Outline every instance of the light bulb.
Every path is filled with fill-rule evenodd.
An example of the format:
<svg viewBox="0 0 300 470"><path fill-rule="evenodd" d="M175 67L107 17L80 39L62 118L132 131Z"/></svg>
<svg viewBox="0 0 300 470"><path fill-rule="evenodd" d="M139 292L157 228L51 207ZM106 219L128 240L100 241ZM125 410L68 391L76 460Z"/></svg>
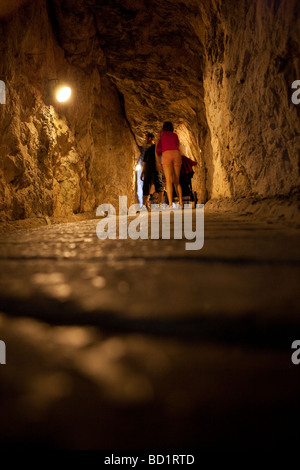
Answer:
<svg viewBox="0 0 300 470"><path fill-rule="evenodd" d="M57 94L57 100L60 102L64 102L68 100L70 98L71 94L71 89L68 87L64 87L60 89Z"/></svg>

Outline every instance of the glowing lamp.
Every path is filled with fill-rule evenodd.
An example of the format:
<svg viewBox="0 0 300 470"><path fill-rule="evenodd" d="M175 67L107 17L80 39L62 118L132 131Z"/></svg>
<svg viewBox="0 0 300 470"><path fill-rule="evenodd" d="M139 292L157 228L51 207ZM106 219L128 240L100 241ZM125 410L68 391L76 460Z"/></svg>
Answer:
<svg viewBox="0 0 300 470"><path fill-rule="evenodd" d="M142 167L140 163L139 162L136 166L135 170L138 171L142 169Z"/></svg>
<svg viewBox="0 0 300 470"><path fill-rule="evenodd" d="M59 102L65 102L70 98L71 94L72 93L71 88L65 86L65 87L60 88L57 93L56 97Z"/></svg>

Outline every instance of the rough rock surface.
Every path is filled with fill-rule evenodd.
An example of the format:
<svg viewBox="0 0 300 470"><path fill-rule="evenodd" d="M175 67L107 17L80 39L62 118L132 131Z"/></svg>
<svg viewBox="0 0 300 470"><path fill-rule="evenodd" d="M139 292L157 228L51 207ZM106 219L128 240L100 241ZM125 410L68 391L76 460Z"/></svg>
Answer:
<svg viewBox="0 0 300 470"><path fill-rule="evenodd" d="M202 203L211 198L272 197L276 195L287 196L299 186L299 108L291 102L291 83L300 77L299 17L296 0L214 1L183 0L167 1L132 0L99 2L95 0L61 1L34 0L1 21L1 51L0 78L6 81L8 91L7 105L0 107L0 172L1 214L8 218L24 218L38 215L61 216L92 210L101 202L115 203L119 194L127 194L131 203L134 199L134 166L145 131L152 130L158 133L163 120L173 120L187 155L199 162L194 179L194 186ZM49 80L57 77L70 83L74 91L72 104L57 106L51 97Z"/></svg>
<svg viewBox="0 0 300 470"><path fill-rule="evenodd" d="M299 31L300 27L299 4L291 0L271 1L258 0L254 2L245 0L241 2L228 1L218 2L223 8L209 10L205 23L215 27L206 27L206 67L204 81L206 114L212 138L213 158L210 192L211 196L231 196L238 197L247 195L270 196L286 194L299 185L300 143L299 108L291 102L291 85L300 75L300 42Z"/></svg>
<svg viewBox="0 0 300 470"><path fill-rule="evenodd" d="M31 217L35 215L60 216L93 210L98 204L105 202L116 203L118 195L127 194L132 204L134 193L134 179L133 164L139 155L139 151L124 117L118 94L107 78L105 71L105 60L100 50L93 50L85 37L86 44L79 61L72 61L58 44L49 16L46 1L31 2L7 20L1 22L1 53L0 76L5 80L7 91L7 104L0 107L0 147L1 161L0 170L1 216L13 219ZM71 84L73 91L73 101L67 105L56 104L52 92L56 77ZM94 34L89 25L85 25L87 35Z"/></svg>

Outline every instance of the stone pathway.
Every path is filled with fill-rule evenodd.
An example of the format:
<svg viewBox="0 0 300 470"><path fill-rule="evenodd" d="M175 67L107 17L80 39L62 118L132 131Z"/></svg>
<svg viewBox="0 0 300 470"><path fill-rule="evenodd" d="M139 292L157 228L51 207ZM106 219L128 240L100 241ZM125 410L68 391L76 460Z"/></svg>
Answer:
<svg viewBox="0 0 300 470"><path fill-rule="evenodd" d="M0 339L6 342L7 364L0 366L1 425L0 442L6 446L105 449L172 449L238 446L242 448L269 447L296 442L292 424L299 421L300 367L291 363L291 343L300 336L299 299L299 271L300 264L299 229L210 214L205 217L205 245L201 251L185 251L185 240L99 240L96 235L97 219L0 234Z"/></svg>

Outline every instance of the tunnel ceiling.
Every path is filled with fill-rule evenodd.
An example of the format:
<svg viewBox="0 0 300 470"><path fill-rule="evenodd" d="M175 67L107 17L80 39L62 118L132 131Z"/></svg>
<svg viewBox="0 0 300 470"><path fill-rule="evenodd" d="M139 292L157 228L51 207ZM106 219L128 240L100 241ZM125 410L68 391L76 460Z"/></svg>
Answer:
<svg viewBox="0 0 300 470"><path fill-rule="evenodd" d="M188 126L196 117L200 120L203 107L203 79L204 51L199 36L202 21L198 1L169 1L125 0L121 2L112 0L101 2L94 0L80 0L76 2L63 2L56 0L52 13L53 20L56 25L61 44L71 61L82 67L91 67L91 54L87 49L95 51L93 59L97 61L97 44L99 56L104 53L108 74L125 100L125 113L139 144L143 142L144 133L152 128L157 132L160 128L163 120L173 120L175 124L184 123ZM197 25L198 31L194 31L193 24Z"/></svg>
<svg viewBox="0 0 300 470"><path fill-rule="evenodd" d="M29 0L1 0L0 5L0 18L3 17L5 18L6 17L14 12L24 4L29 2Z"/></svg>

